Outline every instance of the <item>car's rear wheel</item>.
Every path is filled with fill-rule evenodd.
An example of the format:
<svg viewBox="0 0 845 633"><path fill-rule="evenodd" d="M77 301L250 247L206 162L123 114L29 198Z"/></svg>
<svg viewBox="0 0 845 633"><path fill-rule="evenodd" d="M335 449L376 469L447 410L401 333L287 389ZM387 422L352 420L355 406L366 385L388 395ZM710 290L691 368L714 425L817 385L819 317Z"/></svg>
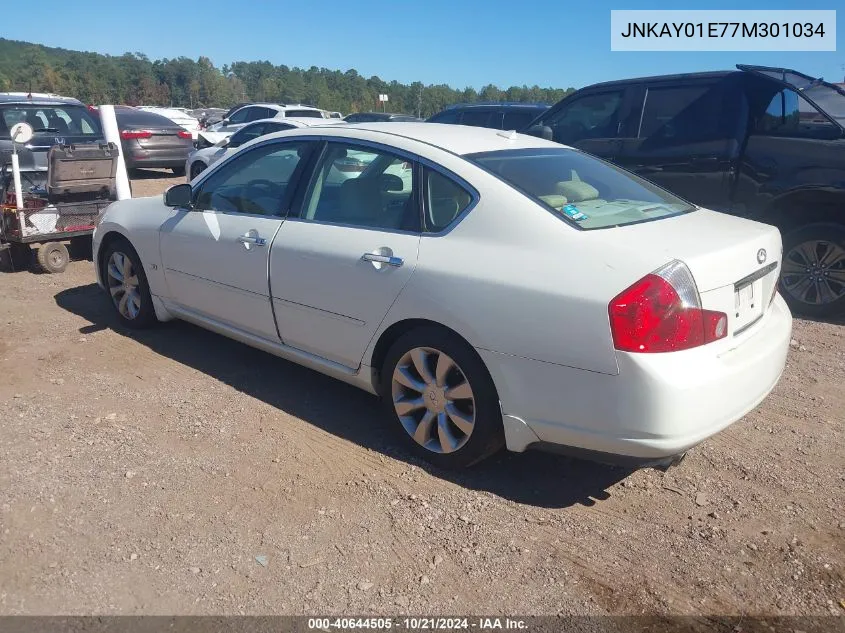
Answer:
<svg viewBox="0 0 845 633"><path fill-rule="evenodd" d="M784 251L780 285L781 292L793 311L811 317L828 318L845 314L845 226L833 223L817 223L804 226L786 234L784 238Z"/></svg>
<svg viewBox="0 0 845 633"><path fill-rule="evenodd" d="M423 327L404 334L392 345L385 358L381 375L381 395L388 414L414 454L440 467L455 468L470 466L498 451L504 444L502 421L495 386L484 364L474 349L453 333L436 327Z"/></svg>
<svg viewBox="0 0 845 633"><path fill-rule="evenodd" d="M197 161L192 164L190 170L190 179L192 180L201 173L207 168L206 164L201 161Z"/></svg>
<svg viewBox="0 0 845 633"><path fill-rule="evenodd" d="M143 328L149 326L157 322L147 279L139 257L129 242L121 239L110 243L103 255L103 277L113 305L121 322L130 328Z"/></svg>

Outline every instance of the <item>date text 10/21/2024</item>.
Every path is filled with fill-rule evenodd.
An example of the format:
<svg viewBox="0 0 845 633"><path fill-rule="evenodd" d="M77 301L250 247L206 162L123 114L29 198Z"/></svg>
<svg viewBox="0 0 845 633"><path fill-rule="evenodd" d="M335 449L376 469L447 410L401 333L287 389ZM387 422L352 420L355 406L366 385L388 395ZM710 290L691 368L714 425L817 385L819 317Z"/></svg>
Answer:
<svg viewBox="0 0 845 633"><path fill-rule="evenodd" d="M401 630L421 631L432 630L467 630L486 631L509 630L525 630L529 627L526 621L518 618L496 617L461 618L432 617L374 618L347 618L339 617L329 618L308 618L308 629L325 631L338 630L357 630L361 629L390 630L394 628Z"/></svg>

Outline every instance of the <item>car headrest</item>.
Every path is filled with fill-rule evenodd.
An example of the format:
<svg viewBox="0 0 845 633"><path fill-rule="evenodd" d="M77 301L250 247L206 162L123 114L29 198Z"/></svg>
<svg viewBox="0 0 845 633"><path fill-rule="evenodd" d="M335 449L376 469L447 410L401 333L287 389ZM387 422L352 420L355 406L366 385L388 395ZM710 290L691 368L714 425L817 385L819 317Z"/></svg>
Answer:
<svg viewBox="0 0 845 633"><path fill-rule="evenodd" d="M575 203L583 201L592 200L599 198L599 191L591 185L583 181L570 180L556 183L556 193L566 197L569 202Z"/></svg>

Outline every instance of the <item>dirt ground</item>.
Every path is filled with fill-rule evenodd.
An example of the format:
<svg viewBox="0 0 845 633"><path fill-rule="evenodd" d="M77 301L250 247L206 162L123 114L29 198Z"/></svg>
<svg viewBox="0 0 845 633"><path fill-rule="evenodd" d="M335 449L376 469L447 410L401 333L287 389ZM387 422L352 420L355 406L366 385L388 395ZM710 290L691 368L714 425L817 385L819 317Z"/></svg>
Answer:
<svg viewBox="0 0 845 633"><path fill-rule="evenodd" d="M457 614L548 614L845 615L845 439L845 326L797 320L786 373L770 397L743 420L690 452L686 460L666 473L650 470L630 472L539 453L504 454L468 472L452 474L432 470L393 446L373 397L318 374L181 322L140 333L121 330L93 279L91 262L73 262L64 274L1 273L0 282L0 614ZM178 180L151 173L133 183L135 195L158 193Z"/></svg>

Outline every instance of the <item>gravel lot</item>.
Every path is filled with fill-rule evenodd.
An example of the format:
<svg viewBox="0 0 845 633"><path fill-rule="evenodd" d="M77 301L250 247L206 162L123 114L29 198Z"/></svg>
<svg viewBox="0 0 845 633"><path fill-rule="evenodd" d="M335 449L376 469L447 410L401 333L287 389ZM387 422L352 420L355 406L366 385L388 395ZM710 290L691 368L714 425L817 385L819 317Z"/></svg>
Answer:
<svg viewBox="0 0 845 633"><path fill-rule="evenodd" d="M0 273L0 614L218 614L385 613L800 615L845 615L845 460L845 338L842 324L797 321L787 370L773 394L744 420L692 451L683 463L667 471L629 472L538 453L505 454L467 473L435 472L392 447L374 398L333 380L184 323L172 323L142 334L119 329L106 298L94 285L91 262L80 261L61 274ZM135 195L154 195L179 179L152 172L132 183Z"/></svg>

